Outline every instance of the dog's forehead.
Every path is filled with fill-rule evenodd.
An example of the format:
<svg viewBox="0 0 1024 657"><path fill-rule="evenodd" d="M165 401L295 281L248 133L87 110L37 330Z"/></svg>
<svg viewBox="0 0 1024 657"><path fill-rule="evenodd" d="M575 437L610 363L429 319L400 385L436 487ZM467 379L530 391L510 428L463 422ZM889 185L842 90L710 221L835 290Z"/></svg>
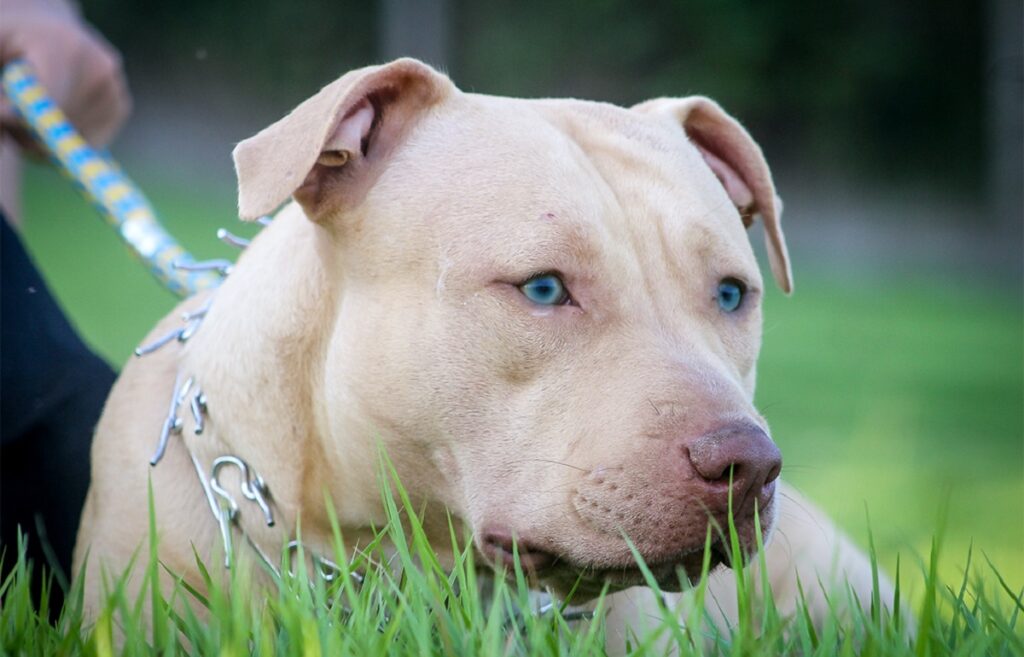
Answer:
<svg viewBox="0 0 1024 657"><path fill-rule="evenodd" d="M447 191L445 206L470 218L482 232L523 234L535 229L549 235L560 227L574 237L600 241L694 243L720 245L725 255L749 253L749 245L739 216L722 187L677 122L602 103L565 99L526 100L468 94L453 112L439 114L419 138L414 156L435 161L433 184Z"/></svg>
<svg viewBox="0 0 1024 657"><path fill-rule="evenodd" d="M601 186L607 187L613 195L621 217L629 221L663 221L667 230L687 226L700 233L745 239L740 221L729 221L738 215L723 188L679 123L668 117L639 112L605 103L574 100L535 100L538 112L562 134L585 159L585 168L597 174Z"/></svg>

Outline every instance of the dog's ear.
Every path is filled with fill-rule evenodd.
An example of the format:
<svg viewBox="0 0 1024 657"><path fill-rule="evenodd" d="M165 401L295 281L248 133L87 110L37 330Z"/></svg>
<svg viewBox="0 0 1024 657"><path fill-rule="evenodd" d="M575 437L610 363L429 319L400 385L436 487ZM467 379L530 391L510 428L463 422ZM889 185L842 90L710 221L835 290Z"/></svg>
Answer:
<svg viewBox="0 0 1024 657"><path fill-rule="evenodd" d="M287 116L237 145L233 153L239 188L239 213L242 219L250 220L272 212L292 194L312 220L319 221L344 207L357 204L381 169L381 162L424 113L456 90L449 79L418 60L401 59L385 65L364 68L348 73L299 105Z"/></svg>
<svg viewBox="0 0 1024 657"><path fill-rule="evenodd" d="M791 267L780 222L782 205L775 193L770 171L760 148L743 127L716 103L706 97L694 96L683 98L663 98L651 100L634 106L634 110L668 117L680 123L691 141L696 146L739 210L744 223L749 228L756 213L761 215L765 227L770 265L777 284L786 294L793 290Z"/></svg>

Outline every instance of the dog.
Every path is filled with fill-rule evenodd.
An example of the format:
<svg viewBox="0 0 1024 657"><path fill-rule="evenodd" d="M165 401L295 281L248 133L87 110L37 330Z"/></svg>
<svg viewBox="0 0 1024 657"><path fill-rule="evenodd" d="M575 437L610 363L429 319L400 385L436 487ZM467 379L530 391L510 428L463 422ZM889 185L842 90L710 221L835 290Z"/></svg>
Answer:
<svg viewBox="0 0 1024 657"><path fill-rule="evenodd" d="M661 98L627 108L579 100L522 100L460 92L446 76L414 59L351 71L234 149L241 217L249 221L272 213L292 198L248 246L219 290L186 301L155 328L150 340L170 332L180 339L124 367L94 435L91 484L76 548L76 569L86 569L86 607L95 613L101 603L101 571L122 572L148 536L147 483L151 477L162 563L201 589L193 549L210 561L223 560L227 545L278 555L301 515L303 541L323 549L330 537L325 491L348 541L368 539L385 518L378 480L378 450L383 446L438 545L448 545L448 517L471 533L479 555L498 566L511 564L513 547L539 586L585 598L611 585L608 649L615 653L657 608L624 537L628 536L664 591L680 590L679 569L694 578L700 570L709 523L723 527L731 504L743 553L754 554L758 531L767 539L767 574L780 611L793 612L801 580L814 618L824 618L828 590L851 590L862 602L871 599L869 560L820 511L778 480L782 458L753 402L764 285L745 230L760 216L773 278L787 294L793 285L774 184L760 148L740 124L707 97ZM709 608L727 623L736 605L729 574L712 575ZM712 565L729 558L716 537ZM245 504L232 524L225 508ZM182 313L191 314L186 336L180 330Z"/></svg>

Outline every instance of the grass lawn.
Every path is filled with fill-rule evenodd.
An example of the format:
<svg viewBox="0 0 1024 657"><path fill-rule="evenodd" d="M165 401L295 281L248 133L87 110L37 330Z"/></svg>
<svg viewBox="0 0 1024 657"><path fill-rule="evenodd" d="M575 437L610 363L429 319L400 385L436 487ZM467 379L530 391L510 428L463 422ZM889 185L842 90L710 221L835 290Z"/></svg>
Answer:
<svg viewBox="0 0 1024 657"><path fill-rule="evenodd" d="M767 298L765 342L760 366L758 400L785 455L784 476L823 506L862 544L866 542L865 505L869 514L881 565L891 572L900 551L904 570L923 562L943 508L946 521L945 549L939 571L945 581L958 582L969 546L989 557L1016 592L1024 585L1024 311L1016 289L999 286L993 281L956 281L940 272L925 272L913 280L889 278L881 271L843 279L802 269L797 253L797 294L789 300L774 292ZM33 167L26 172L25 239L56 294L86 339L111 362L120 365L154 322L175 303L129 255L114 234L57 174ZM130 168L173 234L198 258L234 256L232 249L214 240L214 229L225 226L245 235L254 231L235 220L233 188L168 188L159 178Z"/></svg>

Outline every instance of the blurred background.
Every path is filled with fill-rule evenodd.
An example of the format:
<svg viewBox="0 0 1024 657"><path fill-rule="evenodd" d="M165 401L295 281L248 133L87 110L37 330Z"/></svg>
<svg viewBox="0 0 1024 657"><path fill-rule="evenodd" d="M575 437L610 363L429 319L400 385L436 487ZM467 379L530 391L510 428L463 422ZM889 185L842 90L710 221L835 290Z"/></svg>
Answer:
<svg viewBox="0 0 1024 657"><path fill-rule="evenodd" d="M521 96L573 96L630 104L658 95L709 94L743 122L763 147L786 205L784 223L795 265L796 295L769 294L758 400L786 457L785 476L832 514L862 546L867 544L868 516L883 567L916 573L933 537L944 524L942 571L951 581L962 576L971 545L978 576L995 585L988 557L1015 591L1024 585L1024 290L1022 286L1022 3L1018 0L897 3L882 0L836 3L735 0L518 0L397 0L357 1L189 0L161 3L82 0L85 16L123 53L135 100L134 115L112 152L149 195L166 225L198 258L235 255L213 237L218 226L252 234L237 222L230 149L351 68L403 55L418 56L445 70L464 91ZM99 352L117 366L175 300L152 280L65 181L43 164L26 170L24 232L30 249L77 327Z"/></svg>

